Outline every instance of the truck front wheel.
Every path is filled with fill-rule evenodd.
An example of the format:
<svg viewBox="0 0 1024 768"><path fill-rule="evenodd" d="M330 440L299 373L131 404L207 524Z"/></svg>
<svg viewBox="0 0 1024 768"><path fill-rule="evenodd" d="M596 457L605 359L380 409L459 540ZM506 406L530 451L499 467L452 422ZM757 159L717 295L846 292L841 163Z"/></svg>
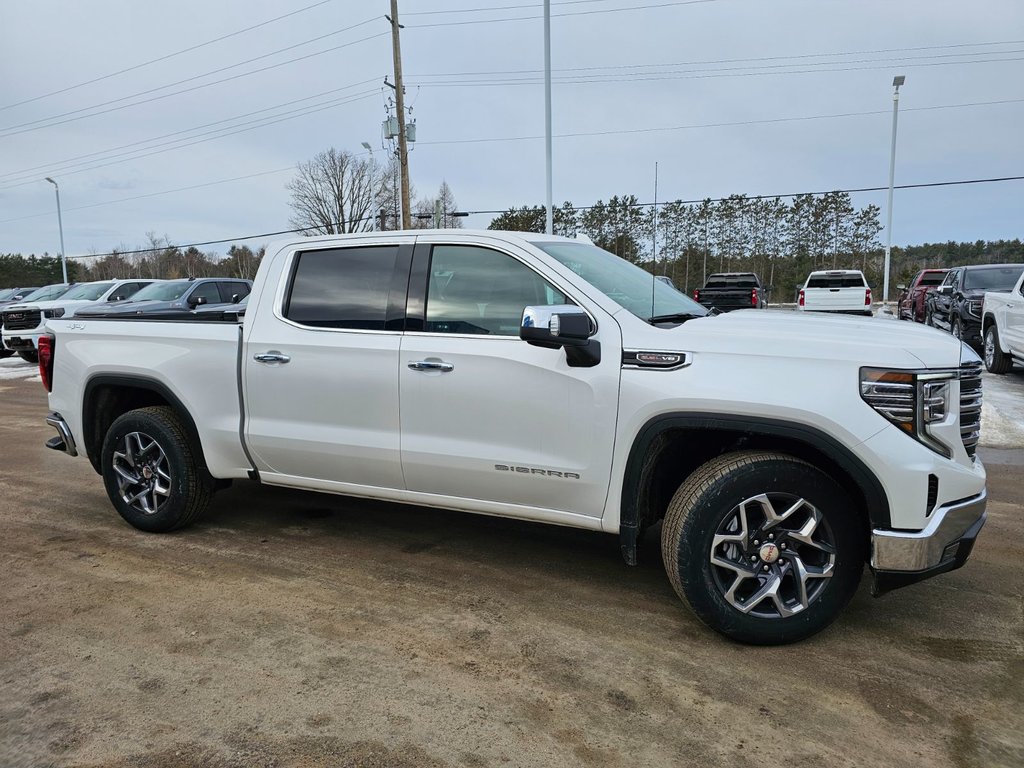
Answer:
<svg viewBox="0 0 1024 768"><path fill-rule="evenodd" d="M212 495L212 489L196 460L196 453L178 417L170 407L156 406L129 411L115 420L108 430L103 443L101 459L104 482L109 498L123 519L138 529L149 532L166 532L189 525L204 511Z"/></svg>
<svg viewBox="0 0 1024 768"><path fill-rule="evenodd" d="M843 489L816 467L788 455L759 451L746 451L721 455L697 469L677 490L668 508L662 530L663 560L674 590L707 626L739 642L762 645L791 643L809 637L828 626L857 591L866 556L866 538L856 512Z"/></svg>

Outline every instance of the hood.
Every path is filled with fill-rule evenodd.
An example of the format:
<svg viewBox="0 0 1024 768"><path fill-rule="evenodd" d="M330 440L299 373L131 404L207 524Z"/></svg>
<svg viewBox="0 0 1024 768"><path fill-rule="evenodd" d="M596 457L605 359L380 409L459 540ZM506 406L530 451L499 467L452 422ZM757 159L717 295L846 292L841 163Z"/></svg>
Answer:
<svg viewBox="0 0 1024 768"><path fill-rule="evenodd" d="M685 351L728 352L756 357L798 358L852 362L864 366L890 366L900 368L947 368L960 366L962 344L949 334L923 325L884 318L861 318L780 311L745 310L690 320L669 332L644 325L653 333L645 334L641 344L655 349L678 348ZM624 329L626 347L633 346L632 334Z"/></svg>
<svg viewBox="0 0 1024 768"><path fill-rule="evenodd" d="M24 309L32 311L37 310L44 310L58 308L63 308L67 310L93 304L97 302L90 300L67 300L56 299L50 300L26 303L22 302L8 306L3 306L4 311L9 310Z"/></svg>

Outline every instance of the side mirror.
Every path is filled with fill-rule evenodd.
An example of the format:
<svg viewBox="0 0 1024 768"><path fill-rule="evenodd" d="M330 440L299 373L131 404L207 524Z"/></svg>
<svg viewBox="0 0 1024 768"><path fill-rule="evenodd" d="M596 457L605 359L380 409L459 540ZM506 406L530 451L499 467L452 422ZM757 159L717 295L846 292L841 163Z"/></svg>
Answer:
<svg viewBox="0 0 1024 768"><path fill-rule="evenodd" d="M117 301L121 301L125 299L127 297L120 295L116 295L109 298L108 301L114 302Z"/></svg>
<svg viewBox="0 0 1024 768"><path fill-rule="evenodd" d="M194 297L189 299L189 305L193 308L206 304L207 304L207 298L200 296L198 297Z"/></svg>
<svg viewBox="0 0 1024 768"><path fill-rule="evenodd" d="M936 290L936 292L942 295L946 295L950 294L952 290L952 286L949 284L944 284L939 286Z"/></svg>
<svg viewBox="0 0 1024 768"><path fill-rule="evenodd" d="M897 284L896 288L901 291L905 291L906 289L906 285L904 284Z"/></svg>
<svg viewBox="0 0 1024 768"><path fill-rule="evenodd" d="M231 302L232 304L236 304L241 300L241 296L237 293L235 293L231 295Z"/></svg>
<svg viewBox="0 0 1024 768"><path fill-rule="evenodd" d="M524 310L520 330L520 338L533 346L556 349L564 347L568 363L572 367L591 367L600 362L600 343L589 338L593 332L589 316L576 305L550 305L548 306L527 306Z"/></svg>

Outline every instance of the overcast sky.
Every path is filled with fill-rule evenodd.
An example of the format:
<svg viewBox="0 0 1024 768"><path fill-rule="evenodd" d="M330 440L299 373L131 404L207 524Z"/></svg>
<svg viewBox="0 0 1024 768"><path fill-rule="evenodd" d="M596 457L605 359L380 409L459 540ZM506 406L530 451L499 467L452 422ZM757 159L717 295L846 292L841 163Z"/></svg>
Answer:
<svg viewBox="0 0 1024 768"><path fill-rule="evenodd" d="M653 201L656 161L659 200L882 187L888 183L893 75L906 74L900 102L896 179L897 185L1024 175L1024 3L1014 0L712 0L686 3L664 0L552 1L554 198L584 206L619 193ZM295 164L330 146L361 153L364 140L383 158L381 133L392 63L387 0L177 0L163 4L122 0L0 2L0 252L55 253L59 248L51 175L60 183L68 255L142 244L149 230L180 244L288 229L288 182ZM545 201L542 4L521 0L417 2L401 0L404 79L419 138L409 159L417 192L430 195L446 179L463 211L488 211ZM894 244L1022 237L1024 228L1024 181L896 191L893 236ZM885 191L853 195L858 208L874 201L885 209ZM467 218L466 226L487 227L491 214Z"/></svg>

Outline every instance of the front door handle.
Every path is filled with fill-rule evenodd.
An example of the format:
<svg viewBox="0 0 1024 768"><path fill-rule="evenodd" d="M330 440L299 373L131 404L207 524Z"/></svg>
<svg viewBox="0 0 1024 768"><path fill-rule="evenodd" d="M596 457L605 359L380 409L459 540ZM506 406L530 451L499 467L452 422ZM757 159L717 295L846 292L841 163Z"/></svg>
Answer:
<svg viewBox="0 0 1024 768"><path fill-rule="evenodd" d="M290 356L273 350L263 353L258 353L253 355L253 359L258 362L266 364L284 364L290 362Z"/></svg>
<svg viewBox="0 0 1024 768"><path fill-rule="evenodd" d="M422 371L431 371L450 372L454 370L454 365L451 363L440 361L423 360L423 361L408 362L408 367L413 370Z"/></svg>

